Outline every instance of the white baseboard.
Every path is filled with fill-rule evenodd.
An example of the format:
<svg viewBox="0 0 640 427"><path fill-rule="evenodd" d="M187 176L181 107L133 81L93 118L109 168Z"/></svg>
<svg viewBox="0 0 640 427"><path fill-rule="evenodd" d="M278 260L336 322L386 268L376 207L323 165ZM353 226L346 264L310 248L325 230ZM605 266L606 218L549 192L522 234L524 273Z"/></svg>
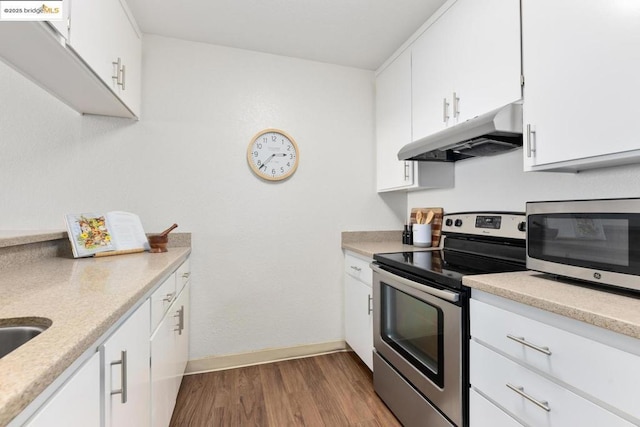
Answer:
<svg viewBox="0 0 640 427"><path fill-rule="evenodd" d="M218 356L212 356L199 359L190 360L186 366L185 375L195 374L241 367L278 361L297 358L307 357L321 354L347 350L348 347L345 341L330 342L283 348L267 349L253 352Z"/></svg>

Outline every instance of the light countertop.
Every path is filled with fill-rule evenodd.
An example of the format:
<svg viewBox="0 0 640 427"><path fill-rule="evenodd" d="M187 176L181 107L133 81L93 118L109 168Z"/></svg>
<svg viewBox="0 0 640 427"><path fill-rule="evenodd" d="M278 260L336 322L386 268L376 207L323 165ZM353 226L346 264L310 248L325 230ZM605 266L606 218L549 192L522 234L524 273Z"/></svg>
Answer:
<svg viewBox="0 0 640 427"><path fill-rule="evenodd" d="M392 231L374 231L352 232L342 232L342 249L351 251L372 259L374 254L379 253L408 252L436 250L440 248L422 248L415 246L402 244L402 231Z"/></svg>
<svg viewBox="0 0 640 427"><path fill-rule="evenodd" d="M574 282L556 280L537 272L528 271L468 276L463 278L463 283L469 287L567 317L600 327L635 338L640 339L640 296L637 297L602 291L594 288L579 286Z"/></svg>
<svg viewBox="0 0 640 427"><path fill-rule="evenodd" d="M43 318L51 320L52 324L48 329L24 345L0 359L0 425L5 425L18 414L84 352L98 344L98 340L124 315L149 294L154 285L170 275L190 254L190 247L173 247L168 252L158 254L142 253L99 258L76 259L60 257L43 258L15 266L2 267L0 278L0 323L8 324L14 318Z"/></svg>

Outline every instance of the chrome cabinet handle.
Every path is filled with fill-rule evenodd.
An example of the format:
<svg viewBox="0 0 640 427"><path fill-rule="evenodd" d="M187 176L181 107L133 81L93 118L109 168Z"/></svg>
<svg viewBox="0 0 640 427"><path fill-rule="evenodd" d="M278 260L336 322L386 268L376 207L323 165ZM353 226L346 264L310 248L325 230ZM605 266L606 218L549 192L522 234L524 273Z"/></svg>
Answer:
<svg viewBox="0 0 640 427"><path fill-rule="evenodd" d="M456 92L453 92L453 116L456 120L458 118L460 113L459 110L459 103L460 99L457 95Z"/></svg>
<svg viewBox="0 0 640 427"><path fill-rule="evenodd" d="M122 90L125 90L125 75L126 71L124 65L122 65L122 61L120 57L118 57L116 62L111 62L113 63L111 64L116 66L116 75L111 77L116 81L116 84L122 87Z"/></svg>
<svg viewBox="0 0 640 427"><path fill-rule="evenodd" d="M122 68L121 58L118 57L116 62L111 62L113 63L111 64L116 66L116 75L112 76L112 80L113 78L119 86L121 83L121 66Z"/></svg>
<svg viewBox="0 0 640 427"><path fill-rule="evenodd" d="M350 268L358 272L360 272L363 270L359 267L355 266L350 266Z"/></svg>
<svg viewBox="0 0 640 427"><path fill-rule="evenodd" d="M163 298L163 301L171 303L175 297L175 292L172 292L172 293L165 294L167 295Z"/></svg>
<svg viewBox="0 0 640 427"><path fill-rule="evenodd" d="M182 274L182 278L188 279L190 276L190 272L186 272Z"/></svg>
<svg viewBox="0 0 640 427"><path fill-rule="evenodd" d="M125 80L126 74L125 65L122 65L121 70L121 76L122 76L120 85L123 91L126 90L125 85Z"/></svg>
<svg viewBox="0 0 640 427"><path fill-rule="evenodd" d="M446 98L443 98L443 122L447 123L446 122L448 121L449 117L448 113L449 103Z"/></svg>
<svg viewBox="0 0 640 427"><path fill-rule="evenodd" d="M128 382L127 373L127 351L122 349L121 354L121 359L110 363L111 366L117 365L121 365L121 388L117 390L112 390L110 394L112 395L119 394L121 395L121 403L123 404L127 403L127 380Z"/></svg>
<svg viewBox="0 0 640 427"><path fill-rule="evenodd" d="M409 176L410 169L409 169L411 165L408 161L405 161L404 164L404 180L407 181L408 181L410 177Z"/></svg>
<svg viewBox="0 0 640 427"><path fill-rule="evenodd" d="M533 154L536 151L533 145L532 137L533 139L535 135L535 129L532 129L531 123L526 125L527 141L527 158L531 158Z"/></svg>
<svg viewBox="0 0 640 427"><path fill-rule="evenodd" d="M549 406L548 401L541 401L524 392L524 387L519 386L515 386L511 384L507 383L506 386L524 398L528 400L545 411L549 412L552 410Z"/></svg>
<svg viewBox="0 0 640 427"><path fill-rule="evenodd" d="M539 346L526 341L524 337L517 337L507 333L506 337L523 345L530 348L549 356L552 354L548 347Z"/></svg>
<svg viewBox="0 0 640 427"><path fill-rule="evenodd" d="M178 310L176 315L174 315L174 318L178 317L178 322L177 329L173 330L176 331L181 335L184 328L184 306L180 306L182 307Z"/></svg>
<svg viewBox="0 0 640 427"><path fill-rule="evenodd" d="M368 295L368 313L366 314L371 314L373 310L372 305L372 296L370 295Z"/></svg>

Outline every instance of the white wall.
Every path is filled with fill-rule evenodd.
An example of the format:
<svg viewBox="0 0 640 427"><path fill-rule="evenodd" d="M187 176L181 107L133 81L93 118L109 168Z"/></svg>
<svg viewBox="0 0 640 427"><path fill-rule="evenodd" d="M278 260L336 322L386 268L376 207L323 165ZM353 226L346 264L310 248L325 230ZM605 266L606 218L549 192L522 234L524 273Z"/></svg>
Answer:
<svg viewBox="0 0 640 427"><path fill-rule="evenodd" d="M434 190L427 190L409 193L407 203L408 209L416 207L444 207L445 212L456 212L474 210L493 210L524 211L526 201L628 197L640 197L640 165L635 165L586 171L576 173L534 172L523 172L522 148L511 152L493 157L469 159L455 163L455 185L454 189Z"/></svg>
<svg viewBox="0 0 640 427"><path fill-rule="evenodd" d="M144 37L142 121L79 115L0 62L0 171L1 193L0 229L62 228L64 213L103 210L125 210L139 213L148 232L159 231L175 221L181 226L176 230L193 232L192 358L332 341L343 339L340 231L346 230L401 229L406 201L393 195L386 201L375 193L373 72L153 36ZM252 175L246 161L246 148L252 136L267 126L281 128L294 136L300 148L300 164L295 176L283 183L265 183Z"/></svg>

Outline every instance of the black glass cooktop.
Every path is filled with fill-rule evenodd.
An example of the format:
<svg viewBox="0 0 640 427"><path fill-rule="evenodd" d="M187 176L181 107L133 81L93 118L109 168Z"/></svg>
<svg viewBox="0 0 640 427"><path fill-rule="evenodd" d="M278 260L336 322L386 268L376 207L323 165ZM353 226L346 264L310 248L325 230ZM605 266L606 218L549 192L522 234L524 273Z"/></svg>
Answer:
<svg viewBox="0 0 640 427"><path fill-rule="evenodd" d="M458 289L462 286L462 277L468 275L514 271L520 271L526 269L524 260L509 260L454 251L445 249L441 250L410 252L403 252L380 254L375 254L374 259L380 266L397 274L408 275L436 282L445 286Z"/></svg>

